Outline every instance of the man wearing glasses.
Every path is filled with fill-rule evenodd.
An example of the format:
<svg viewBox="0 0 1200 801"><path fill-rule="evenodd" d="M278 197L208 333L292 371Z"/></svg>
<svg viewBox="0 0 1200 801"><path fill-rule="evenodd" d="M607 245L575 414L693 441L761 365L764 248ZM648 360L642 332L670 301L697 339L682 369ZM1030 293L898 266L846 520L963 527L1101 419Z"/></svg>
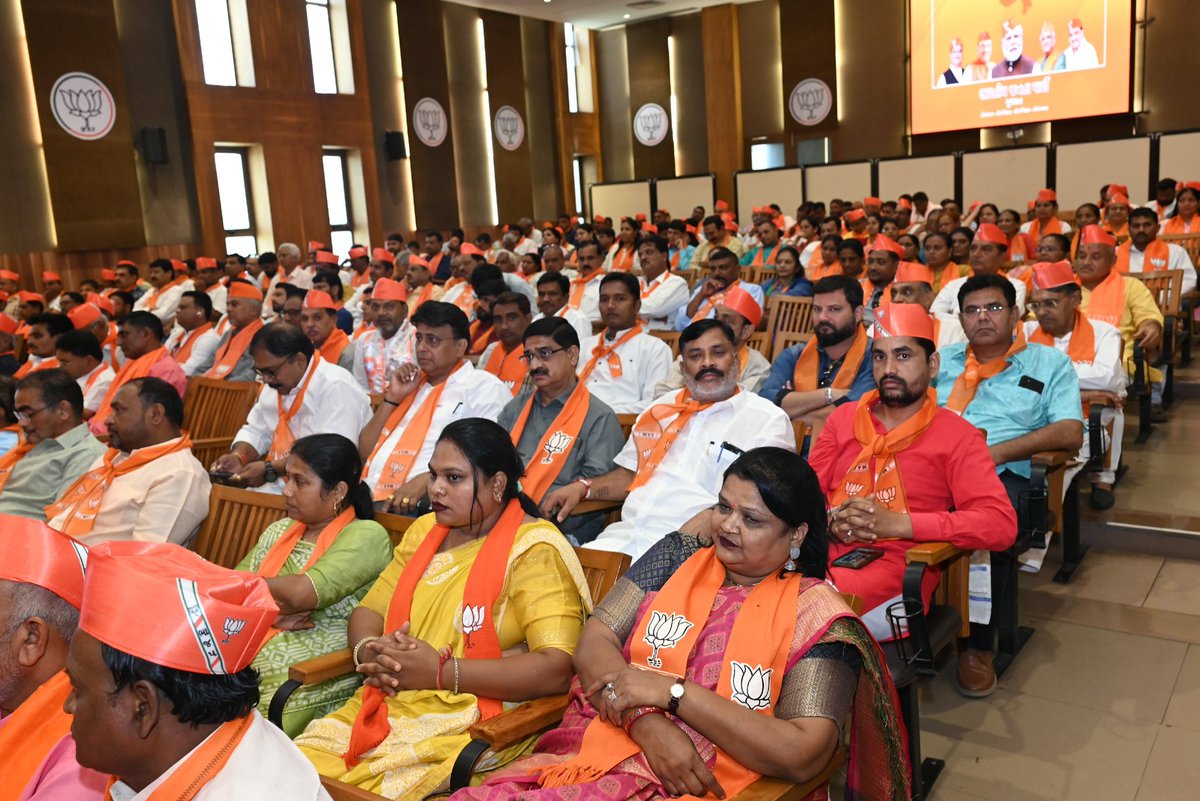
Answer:
<svg viewBox="0 0 1200 801"><path fill-rule="evenodd" d="M576 371L580 358L579 338L573 326L563 318L550 316L531 323L524 331L522 360L527 365L529 382L501 411L497 422L511 433L526 470L522 483L523 491L539 504L551 492L576 483L585 488L592 479L612 471L613 461L624 445L624 437L616 415L609 406L589 392L585 384L577 380ZM571 516L558 525L575 545L583 545L595 538L604 525L604 513Z"/></svg>
<svg viewBox="0 0 1200 801"><path fill-rule="evenodd" d="M106 449L91 433L83 419L83 394L78 382L63 369L48 369L32 373L17 384L14 407L25 441L0 458L0 514L11 514L38 520L44 519L44 508L75 482Z"/></svg>
<svg viewBox="0 0 1200 801"><path fill-rule="evenodd" d="M215 477L225 478L233 484L279 494L282 490L286 458L295 439L318 433L336 433L356 442L371 413L369 400L364 390L349 372L315 354L313 344L300 329L285 323L273 323L262 328L249 344L255 372L264 385L244 424L235 437L231 451L215 460L210 468Z"/></svg>
<svg viewBox="0 0 1200 801"><path fill-rule="evenodd" d="M977 274L964 280L958 291L961 324L969 342L943 347L936 385L939 403L986 432L989 449L1001 480L1016 508L1019 493L1028 487L1032 454L1049 450L1077 451L1081 446L1083 429L1078 379L1069 357L1053 347L1027 343L1024 328L1018 327L1021 314L1014 285L1008 278L993 274ZM969 697L985 697L994 692L997 682L993 665L994 631L990 605L979 614L973 612L968 647L960 654L957 681L959 692ZM1001 596L999 583L1009 574L1002 561L1013 557L998 552L992 554L991 581L993 598Z"/></svg>
<svg viewBox="0 0 1200 801"><path fill-rule="evenodd" d="M979 226L969 246L969 263L974 275L1002 275L1001 271L1008 256L1008 238L995 224L985 223ZM938 316L956 316L959 312L960 290L968 279L964 277L951 280L941 289L930 308L930 312ZM1024 281L1014 278L1008 278L1015 291L1015 305L1019 312L1019 316L1024 313L1027 288Z"/></svg>

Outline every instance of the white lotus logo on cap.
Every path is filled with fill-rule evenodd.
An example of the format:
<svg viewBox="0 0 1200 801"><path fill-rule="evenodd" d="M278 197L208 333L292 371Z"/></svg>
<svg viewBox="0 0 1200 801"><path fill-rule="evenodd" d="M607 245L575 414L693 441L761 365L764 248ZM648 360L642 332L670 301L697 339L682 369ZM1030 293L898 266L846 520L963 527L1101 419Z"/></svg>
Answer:
<svg viewBox="0 0 1200 801"><path fill-rule="evenodd" d="M730 681L731 685L731 699L753 711L769 707L771 703L770 696L770 688L773 669L764 669L759 665L754 667L732 660Z"/></svg>
<svg viewBox="0 0 1200 801"><path fill-rule="evenodd" d="M665 648L673 648L692 627L693 623L681 614L673 613L669 614L657 611L652 611L651 616L643 640L653 648L651 656L647 658L647 664L654 668L662 668L662 662L659 656L659 650Z"/></svg>

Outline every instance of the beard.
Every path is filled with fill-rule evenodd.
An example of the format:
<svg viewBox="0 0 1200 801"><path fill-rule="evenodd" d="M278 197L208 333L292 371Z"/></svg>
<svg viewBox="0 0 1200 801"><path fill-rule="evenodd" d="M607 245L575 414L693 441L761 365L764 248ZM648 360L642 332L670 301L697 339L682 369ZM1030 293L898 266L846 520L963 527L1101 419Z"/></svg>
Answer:
<svg viewBox="0 0 1200 801"><path fill-rule="evenodd" d="M879 387L880 398L884 405L892 408L910 406L925 396L926 388L922 388L918 391L908 383L899 378L891 377L884 380L898 382Z"/></svg>
<svg viewBox="0 0 1200 801"><path fill-rule="evenodd" d="M733 395L737 385L738 375L733 372L727 372L724 376L722 382L716 386L705 384L687 374L683 376L684 385L691 397L698 402L705 403L715 402L727 399Z"/></svg>
<svg viewBox="0 0 1200 801"><path fill-rule="evenodd" d="M826 348L838 344L853 336L858 325L857 321L852 321L849 325L843 328L838 328L829 324L818 324L814 331L819 346Z"/></svg>

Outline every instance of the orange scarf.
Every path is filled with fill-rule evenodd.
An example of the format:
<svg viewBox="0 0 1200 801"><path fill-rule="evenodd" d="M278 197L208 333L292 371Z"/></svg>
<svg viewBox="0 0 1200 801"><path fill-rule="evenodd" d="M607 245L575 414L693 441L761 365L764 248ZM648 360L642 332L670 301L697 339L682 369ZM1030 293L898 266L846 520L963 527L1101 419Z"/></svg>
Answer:
<svg viewBox="0 0 1200 801"><path fill-rule="evenodd" d="M524 354L524 347L523 343L519 345L513 351L506 351L502 343L497 343L483 367L485 371L498 377L511 391L514 397L518 394L524 382L527 370L527 366L522 358Z"/></svg>
<svg viewBox="0 0 1200 801"><path fill-rule="evenodd" d="M760 266L775 265L778 253L781 245L778 243L771 249L769 257L764 260L763 255L765 251L765 246L760 245L757 249L753 260L751 261L750 266Z"/></svg>
<svg viewBox="0 0 1200 801"><path fill-rule="evenodd" d="M1063 227L1061 221L1054 215L1043 227L1040 219L1034 219L1031 224L1028 235L1034 242L1038 242L1044 236L1050 234L1063 234Z"/></svg>
<svg viewBox="0 0 1200 801"><path fill-rule="evenodd" d="M935 294L941 291L949 282L958 278L962 277L962 268L954 262L950 261L945 265L940 274L935 272L935 280L932 289Z"/></svg>
<svg viewBox="0 0 1200 801"><path fill-rule="evenodd" d="M1144 252L1141 271L1146 273L1168 269L1170 253L1168 243L1156 238L1149 243ZM1117 248L1116 259L1113 271L1123 274L1130 274L1130 261L1132 246L1132 241L1126 241Z"/></svg>
<svg viewBox="0 0 1200 801"><path fill-rule="evenodd" d="M350 286L355 289L370 283L370 276L368 270L363 270L361 273L356 271L353 272L351 277Z"/></svg>
<svg viewBox="0 0 1200 801"><path fill-rule="evenodd" d="M108 362L114 373L118 371L121 365L118 354L117 335L116 325L113 323L109 323L109 333L102 344L102 347L108 352L109 356Z"/></svg>
<svg viewBox="0 0 1200 801"><path fill-rule="evenodd" d="M21 432L18 439L18 444L0 458L0 492L2 492L16 465L29 451L33 449L34 445L27 442L25 435Z"/></svg>
<svg viewBox="0 0 1200 801"><path fill-rule="evenodd" d="M0 732L0 753L4 754L4 774L0 784L0 801L17 801L22 795L56 745L70 733L72 716L63 711L63 705L72 689L65 670L57 673L39 687L9 716Z"/></svg>
<svg viewBox="0 0 1200 801"><path fill-rule="evenodd" d="M207 323L189 332L187 332L181 340L177 342L172 352L172 355L178 364L184 364L191 356L196 341L205 333L213 328L212 323Z"/></svg>
<svg viewBox="0 0 1200 801"><path fill-rule="evenodd" d="M111 413L111 404L117 393L125 384L132 380L147 377L152 367L161 358L168 356L165 347L161 346L136 359L126 361L121 367L111 382L104 397L91 420L96 422L98 426L104 426ZM95 432L96 427L89 426Z"/></svg>
<svg viewBox="0 0 1200 801"><path fill-rule="evenodd" d="M510 555L524 516L519 501L512 500L491 530L484 537L484 542L470 567L459 615L461 619L469 609L476 624L473 628L464 625L462 655L466 659L499 659L502 655L492 611L503 589ZM401 573L391 600L385 622L384 633L393 632L410 619L414 596L419 582L450 531L447 526L437 524L430 530ZM362 706L354 722L347 751L342 756L348 770L357 765L362 754L382 743L390 731L384 692L378 688L368 687L364 690ZM477 703L481 719L488 720L502 710L501 701L478 696Z"/></svg>
<svg viewBox="0 0 1200 801"><path fill-rule="evenodd" d="M26 361L13 375L14 379L19 380L33 372L60 367L57 356L43 359L35 365L31 359Z"/></svg>
<svg viewBox="0 0 1200 801"><path fill-rule="evenodd" d="M723 299L726 293L731 289L740 284L740 280L736 279L721 290L708 297L700 306L691 319L694 322L704 319L708 316Z"/></svg>
<svg viewBox="0 0 1200 801"><path fill-rule="evenodd" d="M606 336L602 335L598 340L596 348L593 352L591 357L579 374L580 382L586 382L594 370L601 358L606 358L612 378L620 378L623 374L621 360L616 351L624 344L642 333L640 322L610 345L606 345Z"/></svg>
<svg viewBox="0 0 1200 801"><path fill-rule="evenodd" d="M1029 236L1018 231L1009 241L1007 256L1007 261L1014 262L1018 262L1029 261L1030 254L1036 250L1031 250Z"/></svg>
<svg viewBox="0 0 1200 801"><path fill-rule="evenodd" d="M64 513L68 515L60 527L61 531L77 538L88 534L92 531L101 508L104 494L116 478L131 473L163 456L191 448L192 441L185 432L177 439L141 449L131 454L120 464L114 466L113 462L121 452L111 447L104 456L101 465L90 470L78 479L58 500L45 508L46 519L50 520Z"/></svg>
<svg viewBox="0 0 1200 801"><path fill-rule="evenodd" d="M322 358L332 364L337 365L342 354L350 342L349 336L342 330L335 327L323 344L319 347L319 353Z"/></svg>
<svg viewBox="0 0 1200 801"><path fill-rule="evenodd" d="M1126 305L1126 278L1114 269L1109 275L1094 288L1090 290L1086 313L1089 319L1108 323L1119 329Z"/></svg>
<svg viewBox="0 0 1200 801"><path fill-rule="evenodd" d="M858 373L868 345L868 339L865 327L858 325L853 340L830 386L834 389L849 389ZM795 365L793 376L793 390L802 392L813 391L819 389L819 356L817 343L815 335L804 347Z"/></svg>
<svg viewBox="0 0 1200 801"><path fill-rule="evenodd" d="M466 314L470 319L475 312L476 297L473 288L468 285L457 296L452 302ZM466 279L462 278L452 278L443 286L443 301L446 301L446 297L450 290L459 285L468 283Z"/></svg>
<svg viewBox="0 0 1200 801"><path fill-rule="evenodd" d="M682 389L677 395L674 403L659 404L651 407L638 418L632 433L637 445L638 466L636 474L628 489L629 493L648 482L671 448L682 430L696 413L710 407L712 403L701 403L690 398L686 389ZM676 417L664 430L661 421L673 413Z"/></svg>
<svg viewBox="0 0 1200 801"><path fill-rule="evenodd" d="M618 246L613 253L611 264L611 270L619 272L630 272L633 270L636 253L636 249L632 246L626 247Z"/></svg>
<svg viewBox="0 0 1200 801"><path fill-rule="evenodd" d="M148 796L147 801L191 801L226 765L250 727L254 717L248 716L232 720L223 724L187 757L185 761L176 768L165 781ZM111 790L105 795L105 801L111 801Z"/></svg>
<svg viewBox="0 0 1200 801"><path fill-rule="evenodd" d="M980 383L1004 371L1009 365L1010 359L1028 347L1023 327L1018 324L1016 336L1013 342L1002 358L994 359L985 364L980 364L971 346L966 347L966 363L963 371L956 380L946 404L947 408L961 416L974 398Z"/></svg>
<svg viewBox="0 0 1200 801"><path fill-rule="evenodd" d="M471 343L469 351L470 355L480 355L491 342L494 334L494 326L490 324L485 328L481 320L475 320L471 325L469 331Z"/></svg>
<svg viewBox="0 0 1200 801"><path fill-rule="evenodd" d="M804 276L810 281L814 283L822 278L833 275L841 275L845 273L839 261L836 260L830 264L826 264L820 255L820 251L818 250L813 253L809 263L809 267L804 269Z"/></svg>
<svg viewBox="0 0 1200 801"><path fill-rule="evenodd" d="M309 385L317 371L321 358L320 353L314 353L310 361L307 374L304 378L295 397L286 412L283 407L283 395L277 392L277 403L278 421L273 436L267 458L273 462L287 457L295 440L295 436L290 427L290 421L301 408Z"/></svg>
<svg viewBox="0 0 1200 801"><path fill-rule="evenodd" d="M559 477L569 454L579 440L579 435L590 406L590 393L580 380L552 424L543 435L526 468L522 484L523 491L531 498L539 502ZM523 433L537 393L535 392L529 398L513 426L511 437L515 448Z"/></svg>
<svg viewBox="0 0 1200 801"><path fill-rule="evenodd" d="M218 350L214 364L203 376L209 378L224 378L233 371L241 357L247 350L254 335L265 325L261 319L257 319L236 332L232 332L225 345Z"/></svg>
<svg viewBox="0 0 1200 801"><path fill-rule="evenodd" d="M931 388L926 391L925 401L917 413L890 431L882 433L877 432L871 410L880 399L878 390L872 390L859 400L854 417L854 434L862 449L829 499L830 507L837 507L849 497L856 496L868 497L872 495L891 512L908 513L908 508L902 478L894 455L913 444L931 426L938 409L936 391Z"/></svg>
<svg viewBox="0 0 1200 801"><path fill-rule="evenodd" d="M571 280L571 288L568 303L568 307L578 310L580 309L586 286L599 275L603 275L604 271L603 268L598 268L592 272L585 275L581 275Z"/></svg>
<svg viewBox="0 0 1200 801"><path fill-rule="evenodd" d="M660 287L664 284L670 275L669 271L665 271L653 280L646 281L643 275L642 282L641 298L644 299L650 296Z"/></svg>
<svg viewBox="0 0 1200 801"><path fill-rule="evenodd" d="M172 288L180 285L189 279L185 276L172 281L158 289L152 290L147 298L147 302L145 306L145 310L152 311L156 308L163 293Z"/></svg>
<svg viewBox="0 0 1200 801"><path fill-rule="evenodd" d="M1181 216L1178 215L1167 220L1161 232L1166 235L1184 235L1193 232L1194 227L1198 221L1197 215L1193 215L1192 220L1186 220Z"/></svg>
<svg viewBox="0 0 1200 801"><path fill-rule="evenodd" d="M432 299L434 285L430 283L424 286L410 303L410 315L415 312L422 304Z"/></svg>
<svg viewBox="0 0 1200 801"><path fill-rule="evenodd" d="M770 717L779 698L796 625L796 607L804 578L795 572L783 576L772 574L751 589L730 632L716 688L717 694L730 701L752 686L756 694L751 699L759 713ZM649 605L630 638L630 664L681 678L686 674L689 659L727 575L712 547L701 549L680 566ZM622 729L597 717L588 724L579 753L568 761L542 769L539 782L543 787L556 787L597 781L623 761L642 750ZM761 776L717 749L713 775L731 799ZM747 681L750 671L759 671L762 679Z"/></svg>

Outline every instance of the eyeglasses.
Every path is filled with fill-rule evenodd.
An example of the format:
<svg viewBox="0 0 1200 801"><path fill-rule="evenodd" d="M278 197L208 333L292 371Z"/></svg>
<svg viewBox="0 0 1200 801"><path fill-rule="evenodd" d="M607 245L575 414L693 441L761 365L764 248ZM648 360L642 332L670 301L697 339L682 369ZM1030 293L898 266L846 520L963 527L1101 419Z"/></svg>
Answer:
<svg viewBox="0 0 1200 801"><path fill-rule="evenodd" d="M966 317L975 317L996 315L1008 311L1009 307L1000 303L992 303L985 306L967 306L961 311L961 316Z"/></svg>
<svg viewBox="0 0 1200 801"><path fill-rule="evenodd" d="M527 351L521 355L520 359L527 364L531 363L535 358L539 361L543 362L547 362L553 354L567 350L561 347L556 349L542 348L532 351Z"/></svg>
<svg viewBox="0 0 1200 801"><path fill-rule="evenodd" d="M279 371L291 361L291 356L283 359L280 363L271 368L262 369L255 367L254 372L261 378L268 383L277 380Z"/></svg>
<svg viewBox="0 0 1200 801"><path fill-rule="evenodd" d="M1060 303L1059 299L1048 299L1041 301L1029 301L1027 304L1028 308L1035 312L1044 309L1048 311L1053 311L1059 307Z"/></svg>
<svg viewBox="0 0 1200 801"><path fill-rule="evenodd" d="M32 417L49 408L53 404L27 411L15 410L15 416L18 422L29 422Z"/></svg>

